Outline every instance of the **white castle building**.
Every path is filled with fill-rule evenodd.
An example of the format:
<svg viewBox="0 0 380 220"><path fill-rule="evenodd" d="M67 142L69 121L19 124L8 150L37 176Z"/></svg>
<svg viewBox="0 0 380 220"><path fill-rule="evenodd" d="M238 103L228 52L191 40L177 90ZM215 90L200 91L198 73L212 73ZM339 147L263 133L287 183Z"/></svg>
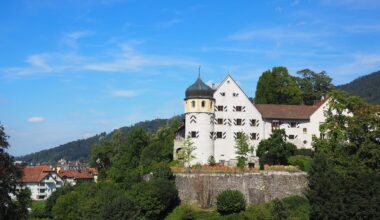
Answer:
<svg viewBox="0 0 380 220"><path fill-rule="evenodd" d="M178 157L183 145L184 138L189 135L196 148L194 154L196 158L190 163L195 164L197 163L206 164L210 156L214 156L215 160L224 164L232 164L236 163L235 144L235 139L239 131L245 133L249 138L249 143L253 150L251 154L252 161L257 161L256 154L257 146L261 140L269 138L274 129L285 129L288 141L295 144L299 148L312 148L312 136L320 137L319 125L325 121L324 110L328 102L325 100L319 101L314 105L288 105L266 104L256 104L249 98L232 77L228 75L216 88L212 88L205 84L199 76L195 83L187 88L184 101L185 111L185 123L177 132L174 148L174 159L182 159Z"/></svg>

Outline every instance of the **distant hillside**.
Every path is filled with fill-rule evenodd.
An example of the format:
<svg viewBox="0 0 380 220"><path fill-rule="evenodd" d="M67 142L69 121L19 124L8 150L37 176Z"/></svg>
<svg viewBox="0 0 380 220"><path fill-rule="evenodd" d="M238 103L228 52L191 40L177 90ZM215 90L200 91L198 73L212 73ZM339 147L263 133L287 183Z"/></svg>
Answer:
<svg viewBox="0 0 380 220"><path fill-rule="evenodd" d="M346 84L336 87L347 92L352 95L359 96L365 99L370 103L376 103L376 104L380 103L380 71L378 71L368 75L362 76L347 84Z"/></svg>
<svg viewBox="0 0 380 220"><path fill-rule="evenodd" d="M54 163L63 158L68 160L72 160L89 161L90 157L91 150L91 146L96 143L98 143L101 139L110 137L114 131L108 134L104 132L100 134L84 139L74 141L52 148L34 153L29 154L22 156L16 157L16 160L20 160L25 161L29 163ZM141 127L147 132L155 132L159 128L167 124L171 119L157 119L153 120L150 120L137 123L131 126L125 127L120 128L126 133L133 127Z"/></svg>

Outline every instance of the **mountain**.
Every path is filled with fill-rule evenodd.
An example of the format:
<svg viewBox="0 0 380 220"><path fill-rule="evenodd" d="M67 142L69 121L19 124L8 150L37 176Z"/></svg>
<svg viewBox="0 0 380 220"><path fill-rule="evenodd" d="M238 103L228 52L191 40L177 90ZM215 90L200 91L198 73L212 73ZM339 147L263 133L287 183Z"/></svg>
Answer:
<svg viewBox="0 0 380 220"><path fill-rule="evenodd" d="M104 132L88 138L69 142L56 147L25 155L17 157L14 159L24 161L28 163L47 163L52 164L63 158L70 161L79 160L83 162L89 161L91 152L91 147L92 145L100 142L103 138L111 137L114 131L110 132L112 133L107 134ZM126 134L131 128L136 127L141 127L147 132L155 132L159 128L169 123L170 119L157 119L153 120L149 120L137 123L131 126L125 127L121 127L122 131ZM181 120L181 116L174 117Z"/></svg>
<svg viewBox="0 0 380 220"><path fill-rule="evenodd" d="M380 71L378 71L368 75L362 76L347 84L337 86L337 88L347 92L351 95L359 96L365 99L370 103L376 104L380 103Z"/></svg>

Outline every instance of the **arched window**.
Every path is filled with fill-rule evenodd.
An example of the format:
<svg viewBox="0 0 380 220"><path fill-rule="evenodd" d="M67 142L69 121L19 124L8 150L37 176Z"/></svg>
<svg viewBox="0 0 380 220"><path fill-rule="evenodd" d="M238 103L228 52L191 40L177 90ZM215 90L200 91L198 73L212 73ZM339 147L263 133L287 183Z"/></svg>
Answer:
<svg viewBox="0 0 380 220"><path fill-rule="evenodd" d="M192 107L195 108L195 101L190 102L192 103Z"/></svg>
<svg viewBox="0 0 380 220"><path fill-rule="evenodd" d="M201 104L201 105L204 109L205 105L205 101L202 101Z"/></svg>

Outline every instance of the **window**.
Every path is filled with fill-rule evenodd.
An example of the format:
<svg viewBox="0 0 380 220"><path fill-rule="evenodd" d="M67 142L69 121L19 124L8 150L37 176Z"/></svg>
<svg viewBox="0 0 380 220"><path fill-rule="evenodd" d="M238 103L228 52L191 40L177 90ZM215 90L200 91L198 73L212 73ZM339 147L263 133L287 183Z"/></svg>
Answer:
<svg viewBox="0 0 380 220"><path fill-rule="evenodd" d="M297 126L297 123L295 122L291 122L290 125L293 129L294 128Z"/></svg>
<svg viewBox="0 0 380 220"><path fill-rule="evenodd" d="M202 108L206 107L205 106L205 101L202 101L201 104Z"/></svg>
<svg viewBox="0 0 380 220"><path fill-rule="evenodd" d="M45 186L45 183L44 182L40 182L39 185L40 186Z"/></svg>
<svg viewBox="0 0 380 220"><path fill-rule="evenodd" d="M235 109L237 112L241 112L242 110L242 106L236 106Z"/></svg>
<svg viewBox="0 0 380 220"><path fill-rule="evenodd" d="M218 107L217 105L217 110L219 111L223 111L224 109L223 105L219 105Z"/></svg>
<svg viewBox="0 0 380 220"><path fill-rule="evenodd" d="M45 196L44 195L40 195L39 194L38 199L45 199Z"/></svg>
<svg viewBox="0 0 380 220"><path fill-rule="evenodd" d="M256 126L257 121L256 123L257 120L253 119L252 119L250 121L251 126L254 126L252 127Z"/></svg>
<svg viewBox="0 0 380 220"><path fill-rule="evenodd" d="M192 138L196 138L197 136L197 132L196 131L192 131L191 134L191 135Z"/></svg>
<svg viewBox="0 0 380 220"><path fill-rule="evenodd" d="M256 140L257 138L257 133L251 133L250 136L251 141L252 140Z"/></svg>
<svg viewBox="0 0 380 220"><path fill-rule="evenodd" d="M222 96L225 96L225 92L220 92L221 97Z"/></svg>
<svg viewBox="0 0 380 220"><path fill-rule="evenodd" d="M303 128L303 133L306 134L307 134L307 128Z"/></svg>
<svg viewBox="0 0 380 220"><path fill-rule="evenodd" d="M281 123L277 120L273 120L272 123L272 131L279 128L280 124Z"/></svg>
<svg viewBox="0 0 380 220"><path fill-rule="evenodd" d="M291 140L295 139L295 135L290 135L287 137Z"/></svg>
<svg viewBox="0 0 380 220"><path fill-rule="evenodd" d="M236 125L242 125L242 119L236 119Z"/></svg>
<svg viewBox="0 0 380 220"><path fill-rule="evenodd" d="M305 144L306 146L307 142L306 139L305 141L304 139L303 144Z"/></svg>
<svg viewBox="0 0 380 220"><path fill-rule="evenodd" d="M223 136L222 132L217 132L216 135L217 138L219 139L223 138Z"/></svg>
<svg viewBox="0 0 380 220"><path fill-rule="evenodd" d="M223 118L218 118L217 120L217 124L222 125L223 123Z"/></svg>
<svg viewBox="0 0 380 220"><path fill-rule="evenodd" d="M237 97L239 94L240 93L233 93L233 97Z"/></svg>
<svg viewBox="0 0 380 220"><path fill-rule="evenodd" d="M195 106L195 101L192 101L191 104L194 109Z"/></svg>
<svg viewBox="0 0 380 220"><path fill-rule="evenodd" d="M39 192L41 193L45 193L45 189L40 189Z"/></svg>

